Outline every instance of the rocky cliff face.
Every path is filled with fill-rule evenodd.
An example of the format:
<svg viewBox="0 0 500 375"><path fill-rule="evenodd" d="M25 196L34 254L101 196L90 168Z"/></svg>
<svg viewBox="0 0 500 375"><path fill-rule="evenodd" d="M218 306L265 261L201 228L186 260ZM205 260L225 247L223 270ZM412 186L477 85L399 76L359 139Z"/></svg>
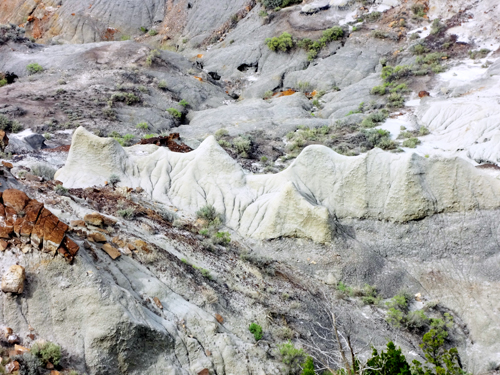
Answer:
<svg viewBox="0 0 500 375"><path fill-rule="evenodd" d="M421 338L435 318L448 322L445 348L457 347L463 369L471 373L495 372L500 361L498 321L500 177L498 60L500 7L495 1L416 0L308 1L278 8L278 1L52 1L38 2L19 0L0 3L0 34L0 132L3 166L0 170L0 266L3 278L0 302L2 357L25 373L27 364L18 357L46 339L62 347L62 358L55 371L95 374L271 374L298 372L282 361L278 346L289 339L323 362L314 345L328 320L323 309L332 301L342 329L348 329L362 361L370 355L369 346L384 347L389 338L401 346L408 359L422 359ZM386 302L401 292L409 297L406 316L395 323ZM257 340L248 330L251 322L263 326L263 340ZM337 350L334 342L327 341L321 348Z"/></svg>

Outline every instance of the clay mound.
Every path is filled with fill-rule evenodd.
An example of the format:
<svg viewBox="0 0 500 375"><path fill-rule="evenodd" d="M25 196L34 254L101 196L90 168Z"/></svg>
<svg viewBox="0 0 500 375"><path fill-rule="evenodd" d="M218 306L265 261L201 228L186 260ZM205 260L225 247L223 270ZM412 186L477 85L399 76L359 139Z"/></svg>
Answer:
<svg viewBox="0 0 500 375"><path fill-rule="evenodd" d="M75 133L66 165L56 173L55 178L63 182L66 187L78 188L104 184L111 174L118 174L124 186L141 187L157 201L174 204L193 213L207 202L224 214L227 225L247 236L264 239L286 236L308 237L323 243L330 239L330 217L345 218L367 218L400 222L419 219L442 212L456 212L478 209L492 209L500 207L500 181L490 177L460 158L426 158L413 154L391 154L378 149L356 157L341 156L325 146L308 146L288 169L275 175L246 175L242 169L217 143L213 137L209 137L195 150L186 154L176 153L154 145L139 145L124 149L114 139L101 139L82 128L78 128Z"/></svg>

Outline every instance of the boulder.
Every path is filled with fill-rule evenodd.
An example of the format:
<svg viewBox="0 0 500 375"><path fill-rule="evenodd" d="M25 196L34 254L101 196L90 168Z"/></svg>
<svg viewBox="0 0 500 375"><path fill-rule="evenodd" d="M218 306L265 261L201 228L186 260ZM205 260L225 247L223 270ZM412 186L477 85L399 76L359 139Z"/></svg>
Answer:
<svg viewBox="0 0 500 375"><path fill-rule="evenodd" d="M9 243L7 241L3 240L0 239L0 251L5 251L9 245Z"/></svg>
<svg viewBox="0 0 500 375"><path fill-rule="evenodd" d="M64 238L65 233L69 228L66 224L61 221L47 209L43 208L32 231L31 238L31 243L38 248L43 244L43 251L55 254Z"/></svg>
<svg viewBox="0 0 500 375"><path fill-rule="evenodd" d="M19 190L15 189L8 189L4 191L2 196L5 207L9 207L15 210L15 213L19 213L23 210L30 200L30 198L23 192Z"/></svg>
<svg viewBox="0 0 500 375"><path fill-rule="evenodd" d="M23 293L24 287L25 275L25 271L24 267L17 265L12 265L8 270L3 276L1 286L3 292L7 292L19 294Z"/></svg>

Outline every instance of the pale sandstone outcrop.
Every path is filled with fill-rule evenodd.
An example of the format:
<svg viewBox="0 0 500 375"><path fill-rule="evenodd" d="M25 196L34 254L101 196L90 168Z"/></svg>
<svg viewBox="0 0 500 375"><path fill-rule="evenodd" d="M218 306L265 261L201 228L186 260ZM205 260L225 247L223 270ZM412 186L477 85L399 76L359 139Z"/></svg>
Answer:
<svg viewBox="0 0 500 375"><path fill-rule="evenodd" d="M111 174L119 174L123 185L143 188L156 201L172 203L191 212L206 204L213 204L224 216L227 225L245 235L261 239L288 236L308 237L321 242L328 241L330 215L339 218L366 218L402 222L419 219L442 212L458 212L476 209L492 209L500 207L500 181L488 176L460 158L425 158L413 153L395 154L376 149L356 157L341 156L325 146L308 146L286 171L273 175L249 175L219 146L213 137L208 137L197 150L186 154L173 153L167 149L154 146L136 146L125 149L112 139L102 139L81 128L75 130L72 145L66 165L56 173L56 178L69 187L86 187L96 184L104 184Z"/></svg>

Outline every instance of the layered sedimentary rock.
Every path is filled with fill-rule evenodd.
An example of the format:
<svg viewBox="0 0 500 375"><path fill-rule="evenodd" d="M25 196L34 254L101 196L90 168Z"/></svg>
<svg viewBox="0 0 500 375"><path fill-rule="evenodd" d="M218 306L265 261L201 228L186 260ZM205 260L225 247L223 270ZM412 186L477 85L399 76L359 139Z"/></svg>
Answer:
<svg viewBox="0 0 500 375"><path fill-rule="evenodd" d="M460 158L425 158L413 153L395 154L376 149L356 157L341 156L325 146L308 146L288 169L275 175L248 175L217 143L213 137L207 138L196 151L181 155L153 145L123 148L113 139L100 138L79 127L75 132L72 145L66 165L56 173L56 178L69 187L85 187L104 184L113 173L119 175L124 186L143 188L155 200L172 203L193 212L205 204L213 204L218 211L223 213L227 224L245 235L263 239L284 236L308 237L321 242L329 240L330 218L368 218L398 222L420 219L437 213L466 211L476 209L492 209L500 207L500 181L490 177Z"/></svg>

